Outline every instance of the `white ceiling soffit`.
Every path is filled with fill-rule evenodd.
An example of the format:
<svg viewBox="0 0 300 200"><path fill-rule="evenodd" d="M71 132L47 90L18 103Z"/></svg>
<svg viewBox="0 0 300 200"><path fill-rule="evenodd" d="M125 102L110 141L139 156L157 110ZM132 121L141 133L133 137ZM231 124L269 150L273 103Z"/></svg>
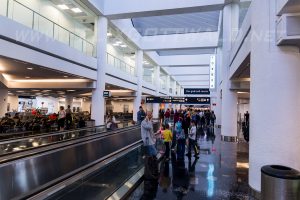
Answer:
<svg viewBox="0 0 300 200"><path fill-rule="evenodd" d="M196 81L209 81L209 76L208 74L204 74L202 75L197 75L181 76L172 76L177 80L175 81L181 82Z"/></svg>
<svg viewBox="0 0 300 200"><path fill-rule="evenodd" d="M150 0L152 1L146 0L124 0L120 2L120 0L106 0L104 8L104 15L111 19L124 19L140 17L159 16L164 15L181 14L185 13L202 12L214 11L221 10L225 4L224 0L162 0ZM96 3L94 4L100 4L95 0L89 0Z"/></svg>
<svg viewBox="0 0 300 200"><path fill-rule="evenodd" d="M214 32L218 31L218 27L220 11L212 11L210 12L201 12L193 13L179 14L159 16L148 17L138 18L133 18L132 21L133 25L142 36L168 35L173 34L199 33L202 32Z"/></svg>
<svg viewBox="0 0 300 200"><path fill-rule="evenodd" d="M179 75L183 76L187 76L196 74L201 75L205 75L209 76L209 66L205 67L175 67L177 68L169 67L165 67L166 71L168 71L169 75L174 76Z"/></svg>
<svg viewBox="0 0 300 200"><path fill-rule="evenodd" d="M165 56L159 56L159 58L155 61L158 61L158 65L163 66L209 66L210 62L210 58L211 54L203 54L201 55L183 55Z"/></svg>
<svg viewBox="0 0 300 200"><path fill-rule="evenodd" d="M216 49L214 48L197 48L193 49L187 49L171 50L161 50L157 51L157 53L159 56L163 56L178 55L191 55L208 54L215 54Z"/></svg>

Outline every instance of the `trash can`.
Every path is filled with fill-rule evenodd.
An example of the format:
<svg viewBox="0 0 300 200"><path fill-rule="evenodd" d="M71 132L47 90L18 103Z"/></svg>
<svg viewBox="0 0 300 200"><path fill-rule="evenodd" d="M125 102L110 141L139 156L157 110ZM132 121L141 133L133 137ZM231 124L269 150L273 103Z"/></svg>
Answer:
<svg viewBox="0 0 300 200"><path fill-rule="evenodd" d="M264 200L300 200L300 172L294 169L288 167L277 165L269 165L261 168L261 199Z"/></svg>

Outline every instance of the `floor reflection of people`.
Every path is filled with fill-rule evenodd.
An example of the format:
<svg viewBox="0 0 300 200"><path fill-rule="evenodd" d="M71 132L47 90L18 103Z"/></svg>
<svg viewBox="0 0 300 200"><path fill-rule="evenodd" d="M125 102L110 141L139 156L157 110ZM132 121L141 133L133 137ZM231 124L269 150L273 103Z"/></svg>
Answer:
<svg viewBox="0 0 300 200"><path fill-rule="evenodd" d="M192 164L192 159L189 159L189 164L188 169L189 173L190 185L190 189L191 191L195 191L195 187L197 184L197 182L195 172L195 167L198 160L198 158L196 158Z"/></svg>
<svg viewBox="0 0 300 200"><path fill-rule="evenodd" d="M161 172L160 180L159 181L160 187L161 187L163 192L166 193L167 193L169 188L171 184L171 178L169 172L170 171L169 168L169 161L165 161L162 165Z"/></svg>
<svg viewBox="0 0 300 200"><path fill-rule="evenodd" d="M172 152L172 161L173 179L173 183L172 181L173 187L173 192L176 196L178 200L183 199L183 197L187 194L189 185L189 177L187 169L185 168L185 164L184 160L180 159L176 159L175 153L174 155Z"/></svg>

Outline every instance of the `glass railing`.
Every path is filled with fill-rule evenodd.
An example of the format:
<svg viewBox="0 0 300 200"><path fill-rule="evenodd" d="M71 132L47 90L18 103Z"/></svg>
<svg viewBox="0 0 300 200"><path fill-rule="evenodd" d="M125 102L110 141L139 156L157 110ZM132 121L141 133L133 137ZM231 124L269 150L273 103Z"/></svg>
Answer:
<svg viewBox="0 0 300 200"><path fill-rule="evenodd" d="M150 76L144 75L143 78L144 81L152 84L154 83L153 76Z"/></svg>
<svg viewBox="0 0 300 200"><path fill-rule="evenodd" d="M87 55L96 57L96 49L94 45L90 42L78 35L65 28L40 14L16 0L6 0L6 11L5 14L2 11L1 14L3 14L7 17L15 21L31 28L34 30L38 31L53 39L61 42L77 50L82 52ZM31 34L19 33L19 36L26 37L30 37L31 40L39 39L39 36L35 36Z"/></svg>
<svg viewBox="0 0 300 200"><path fill-rule="evenodd" d="M119 69L124 72L131 75L136 76L136 74L135 67L132 66L126 63L120 59L108 53L107 54L107 64L111 65L118 69Z"/></svg>

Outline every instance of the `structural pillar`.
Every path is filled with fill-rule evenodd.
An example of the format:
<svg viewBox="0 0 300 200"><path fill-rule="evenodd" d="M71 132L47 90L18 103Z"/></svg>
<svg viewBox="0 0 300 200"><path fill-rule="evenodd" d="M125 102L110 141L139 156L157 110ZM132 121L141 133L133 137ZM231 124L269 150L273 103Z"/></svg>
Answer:
<svg viewBox="0 0 300 200"><path fill-rule="evenodd" d="M222 113L222 100L221 93L222 89L221 85L222 75L222 50L223 49L219 48L217 50L216 68L216 98L217 96L216 105L217 103L215 112L216 118L216 124L217 126L221 125Z"/></svg>
<svg viewBox="0 0 300 200"><path fill-rule="evenodd" d="M156 92L156 96L161 96L159 95L160 87L160 66L156 66L155 71L155 78ZM153 106L153 118L154 118L158 119L159 117L159 105L158 103L154 103Z"/></svg>
<svg viewBox="0 0 300 200"><path fill-rule="evenodd" d="M238 28L239 20L239 5L236 3L225 5L223 13L223 48L222 71L222 75L223 80L222 87L222 112L221 116L222 120L221 124L222 126L221 132L222 136L222 140L227 141L237 141L237 96L236 92L230 90L231 85L231 81L229 79L229 64L230 62L229 57L233 39L236 37Z"/></svg>
<svg viewBox="0 0 300 200"><path fill-rule="evenodd" d="M68 106L69 104L72 111L73 108L73 104L72 106L73 102L73 96L71 95L67 95L65 99L65 108L69 107Z"/></svg>
<svg viewBox="0 0 300 200"><path fill-rule="evenodd" d="M0 106L1 104L0 109L0 117L6 116L5 115L6 112L7 114L7 103L8 93L8 89L0 89L0 102L1 102Z"/></svg>
<svg viewBox="0 0 300 200"><path fill-rule="evenodd" d="M91 116L91 118L95 120L95 125L103 125L104 123L105 107L105 100L103 96L103 92L105 89L105 76L107 61L107 46L106 48L107 42L107 18L100 16L99 17L96 24L97 40L97 79L95 89L93 89L92 94Z"/></svg>
<svg viewBox="0 0 300 200"><path fill-rule="evenodd" d="M143 51L141 50L137 50L136 53L135 61L137 73L137 87L136 96L134 100L133 115L133 120L136 121L137 121L137 113L139 110L140 105L141 107L142 93L142 89L143 71Z"/></svg>
<svg viewBox="0 0 300 200"><path fill-rule="evenodd" d="M166 85L167 91L167 95L171 95L170 90L170 86L171 88L170 83L170 77L171 76L167 75L167 82L166 83L167 87Z"/></svg>
<svg viewBox="0 0 300 200"><path fill-rule="evenodd" d="M300 110L300 95L299 91L300 79L300 57L299 48L293 47L280 47L276 45L275 39L276 29L275 24L277 17L275 1L263 0L252 0L252 10L256 10L252 14L251 65L250 110L250 141L249 160L250 164L249 173L249 183L252 189L261 192L261 167L265 165L284 165L300 171L300 161L299 157L300 151L300 123L298 122Z"/></svg>

